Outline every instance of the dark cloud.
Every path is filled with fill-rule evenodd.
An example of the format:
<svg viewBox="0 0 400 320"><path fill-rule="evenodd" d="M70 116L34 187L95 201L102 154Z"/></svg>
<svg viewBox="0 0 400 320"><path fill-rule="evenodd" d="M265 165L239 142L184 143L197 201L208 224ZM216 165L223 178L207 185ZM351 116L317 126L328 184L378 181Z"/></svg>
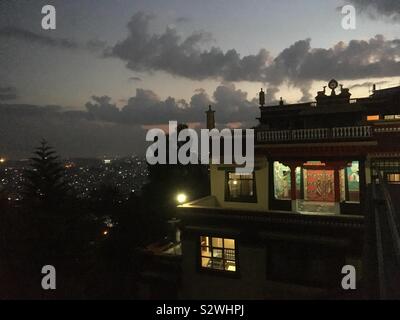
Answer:
<svg viewBox="0 0 400 320"><path fill-rule="evenodd" d="M266 51L262 50L256 55L252 55L241 58L238 52L234 49L224 52L219 48L213 47L209 50L201 50L202 46L213 38L209 33L201 32L196 32L183 39L174 28L168 28L160 35L149 33L149 24L153 17L147 14L140 12L134 15L128 24L129 34L127 38L106 51L106 55L117 57L125 61L128 68L135 71L163 71L173 75L182 76L192 79L201 80L209 78L220 78L228 81L251 80L262 80L262 75L259 71L264 67L269 57Z"/></svg>
<svg viewBox="0 0 400 320"><path fill-rule="evenodd" d="M374 86L372 85L378 85L376 86L388 84L389 82L390 81L385 81L371 82L367 81L369 82L358 83L360 84L355 84L351 86L349 86L349 89L364 88L370 88Z"/></svg>
<svg viewBox="0 0 400 320"><path fill-rule="evenodd" d="M348 43L340 42L331 48L327 49L315 49L311 48L310 39L298 41L288 48L282 51L270 66L267 73L267 81L275 85L279 85L284 81L294 86L301 88L303 95L307 92L313 80L321 80L326 81L333 77L342 80L352 80L379 77L392 77L400 75L400 40L386 40L382 35L378 35L366 41L362 40L352 40Z"/></svg>
<svg viewBox="0 0 400 320"><path fill-rule="evenodd" d="M275 104L278 102L276 98L276 94L280 91L279 88L273 86L269 86L271 87L268 87L266 92L265 95L265 101L266 105L270 105Z"/></svg>
<svg viewBox="0 0 400 320"><path fill-rule="evenodd" d="M0 37L5 38L15 39L46 46L63 48L66 49L78 49L79 47L77 43L68 39L54 38L47 36L35 33L21 28L15 27L7 27L0 30Z"/></svg>
<svg viewBox="0 0 400 320"><path fill-rule="evenodd" d="M92 51L100 51L105 49L106 43L100 40L94 39L90 40L86 43L82 44L70 39L62 38L56 38L41 34L37 33L24 29L16 27L7 27L0 29L0 38L18 40L43 46L52 47L63 49L74 50L79 50L77 49Z"/></svg>
<svg viewBox="0 0 400 320"><path fill-rule="evenodd" d="M135 76L133 77L131 77L130 76L129 81L136 82L140 82L143 80L139 77Z"/></svg>
<svg viewBox="0 0 400 320"><path fill-rule="evenodd" d="M27 158L42 138L47 138L63 157L90 157L108 155L130 155L134 154L143 155L145 150L145 131L138 125L125 125L121 123L98 121L92 118L87 112L79 111L65 111L60 107L45 107L29 105L0 105L0 148L3 155L12 158Z"/></svg>
<svg viewBox="0 0 400 320"><path fill-rule="evenodd" d="M92 96L92 101L85 104L87 110L89 115L90 115L96 120L100 120L114 122L120 122L120 114L119 110L116 105L111 103L111 98L107 96L102 96L100 97L96 96Z"/></svg>
<svg viewBox="0 0 400 320"><path fill-rule="evenodd" d="M90 116L95 119L120 122L130 124L140 124L144 125L155 124L165 124L171 120L175 120L179 122L204 122L206 109L208 105L212 105L216 113L217 121L222 124L241 121L255 121L258 111L257 105L255 100L249 101L246 92L235 88L235 84L225 83L217 87L211 99L203 89L196 90L189 102L183 99L177 99L170 97L164 100L151 90L137 89L135 96L130 98L125 106L120 110L112 103L110 97L93 97L94 102L87 103L86 107Z"/></svg>
<svg viewBox="0 0 400 320"><path fill-rule="evenodd" d="M16 88L14 87L9 86L7 87L0 87L0 101L8 101L15 100L17 99L17 95Z"/></svg>
<svg viewBox="0 0 400 320"><path fill-rule="evenodd" d="M175 120L179 122L204 122L205 115L208 105L212 105L214 110L216 111L217 121L222 124L240 121L255 121L258 113L257 100L253 99L249 100L246 92L236 88L234 84L230 83L225 83L217 86L211 98L204 89L197 89L192 96L189 101L182 99L176 99L172 97L161 99L153 90L136 89L136 95L130 98L122 109L117 108L110 97L106 96L93 96L91 101L86 104L87 115L89 119L129 124L151 125L156 124L165 124L171 120Z"/></svg>
<svg viewBox="0 0 400 320"><path fill-rule="evenodd" d="M64 157L87 157L107 155L120 155L143 154L146 147L144 126L149 125L165 126L169 121L174 120L184 123L199 122L205 125L205 112L210 103L216 111L216 119L220 128L229 126L233 123L247 127L255 124L259 111L255 98L249 100L247 93L236 88L234 84L225 83L218 86L211 97L202 88L195 91L189 102L185 100L172 98L162 99L151 90L137 89L135 96L130 98L122 109L118 109L109 96L93 96L90 102L86 103L86 110L77 111L69 110L59 106L45 106L6 104L0 104L0 148L5 155L15 158L28 157L30 152L42 138L48 139Z"/></svg>
<svg viewBox="0 0 400 320"><path fill-rule="evenodd" d="M127 38L106 51L106 55L117 57L126 62L126 66L131 70L143 72L163 71L170 74L196 80L203 80L209 78L225 81L249 81L266 83L275 88L285 83L300 89L303 95L300 101L306 101L312 98L309 92L313 81L318 80L327 81L333 77L342 80L348 80L378 77L400 76L400 39L387 40L382 35L378 35L368 40L352 40L348 43L340 42L330 48L311 48L311 39L301 40L284 49L273 59L266 49L261 49L257 54L241 57L234 48L225 52L216 46L208 50L201 49L212 36L203 32L197 32L183 39L175 29L167 28L163 34L149 34L149 24L153 17L140 12L133 16L128 25L129 34Z"/></svg>
<svg viewBox="0 0 400 320"><path fill-rule="evenodd" d="M349 3L354 5L358 9L369 14L373 17L378 17L376 15L385 16L395 21L400 22L400 0L345 0Z"/></svg>

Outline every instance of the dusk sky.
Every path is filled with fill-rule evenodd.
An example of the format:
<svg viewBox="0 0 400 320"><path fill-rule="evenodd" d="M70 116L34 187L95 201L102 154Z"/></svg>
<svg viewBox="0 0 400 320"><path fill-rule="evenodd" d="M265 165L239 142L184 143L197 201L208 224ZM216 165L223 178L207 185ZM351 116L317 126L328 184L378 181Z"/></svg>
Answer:
<svg viewBox="0 0 400 320"><path fill-rule="evenodd" d="M202 1L180 0L153 0L149 1L117 0L44 1L2 0L0 4L0 155L10 158L27 157L40 138L46 137L64 157L144 154L146 128L167 124L168 120L176 120L196 125L204 120L204 113L209 103L215 107L218 124L232 127L254 125L258 112L256 97L261 87L267 90L267 99L271 104L281 97L287 102L312 101L317 91L332 78L349 87L354 97L367 96L373 82L382 87L400 85L400 2L396 0L283 0L279 1L257 0L208 0ZM57 11L57 29L49 31L41 29L41 7L47 4L53 4ZM356 7L357 23L355 30L343 30L341 7L349 3Z"/></svg>

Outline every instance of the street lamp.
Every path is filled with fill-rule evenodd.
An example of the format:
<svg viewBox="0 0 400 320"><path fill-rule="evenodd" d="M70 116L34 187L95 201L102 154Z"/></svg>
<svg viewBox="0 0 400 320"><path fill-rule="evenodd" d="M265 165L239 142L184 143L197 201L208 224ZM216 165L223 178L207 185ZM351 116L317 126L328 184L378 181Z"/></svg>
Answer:
<svg viewBox="0 0 400 320"><path fill-rule="evenodd" d="M179 193L176 198L177 202L180 204L182 204L186 202L187 201L187 197L186 194L182 193Z"/></svg>

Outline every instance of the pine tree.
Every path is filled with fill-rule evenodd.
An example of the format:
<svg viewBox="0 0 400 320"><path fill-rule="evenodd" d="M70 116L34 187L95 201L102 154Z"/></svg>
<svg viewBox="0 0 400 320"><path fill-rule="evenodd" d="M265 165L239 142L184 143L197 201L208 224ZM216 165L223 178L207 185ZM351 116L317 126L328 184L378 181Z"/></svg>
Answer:
<svg viewBox="0 0 400 320"><path fill-rule="evenodd" d="M67 189L64 179L64 170L54 149L48 145L47 141L43 139L40 146L33 151L34 157L31 158L31 166L25 173L25 198L41 205L51 205L59 204L65 196Z"/></svg>

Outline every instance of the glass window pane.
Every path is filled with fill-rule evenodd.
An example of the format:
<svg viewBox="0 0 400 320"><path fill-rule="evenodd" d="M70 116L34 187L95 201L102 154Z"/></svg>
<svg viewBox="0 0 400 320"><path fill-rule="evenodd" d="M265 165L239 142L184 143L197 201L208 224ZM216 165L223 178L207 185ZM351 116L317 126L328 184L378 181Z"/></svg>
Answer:
<svg viewBox="0 0 400 320"><path fill-rule="evenodd" d="M212 259L211 262L211 268L219 270L224 270L224 263L222 259Z"/></svg>
<svg viewBox="0 0 400 320"><path fill-rule="evenodd" d="M232 261L228 260L226 261L225 262L225 269L226 271L235 272L236 270L236 265L235 261Z"/></svg>
<svg viewBox="0 0 400 320"><path fill-rule="evenodd" d="M237 180L232 180L228 182L229 190L229 194L231 198L238 198L240 195L240 182Z"/></svg>
<svg viewBox="0 0 400 320"><path fill-rule="evenodd" d="M206 257L202 257L201 261L202 265L202 267L206 268L210 268L211 266L211 259Z"/></svg>
<svg viewBox="0 0 400 320"><path fill-rule="evenodd" d="M201 255L204 256L211 257L211 252L209 247L201 247Z"/></svg>
<svg viewBox="0 0 400 320"><path fill-rule="evenodd" d="M212 253L213 258L221 258L222 260L223 254L222 256L223 250L221 249L214 249L213 248Z"/></svg>
<svg viewBox="0 0 400 320"><path fill-rule="evenodd" d="M238 199L242 197L252 197L254 194L254 174L240 174L229 172L228 175L228 185L229 197L232 199Z"/></svg>
<svg viewBox="0 0 400 320"><path fill-rule="evenodd" d="M224 254L224 259L233 260L235 260L235 250L233 249L225 249Z"/></svg>
<svg viewBox="0 0 400 320"><path fill-rule="evenodd" d="M203 236L200 237L201 242L201 246L209 246L209 237Z"/></svg>
<svg viewBox="0 0 400 320"><path fill-rule="evenodd" d="M231 239L224 239L224 247L227 249L235 249L235 240Z"/></svg>
<svg viewBox="0 0 400 320"><path fill-rule="evenodd" d="M212 238L212 246L215 247L222 248L223 246L223 239L221 238Z"/></svg>

